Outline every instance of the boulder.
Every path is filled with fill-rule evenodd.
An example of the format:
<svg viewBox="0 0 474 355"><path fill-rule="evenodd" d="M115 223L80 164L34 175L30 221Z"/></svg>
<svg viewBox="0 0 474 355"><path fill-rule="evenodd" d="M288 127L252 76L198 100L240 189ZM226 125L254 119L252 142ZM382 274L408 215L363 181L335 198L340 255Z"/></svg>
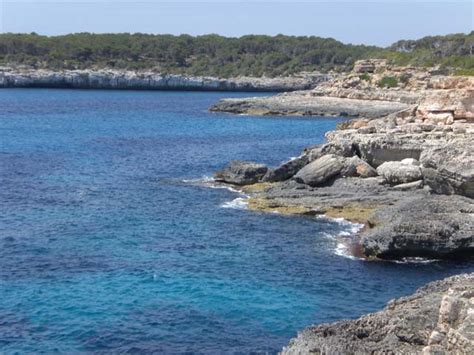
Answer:
<svg viewBox="0 0 474 355"><path fill-rule="evenodd" d="M265 165L252 162L242 161L231 161L228 165L221 170L215 173L214 177L216 181L228 183L238 185L247 185L256 183L261 180L266 173L267 173L268 169Z"/></svg>
<svg viewBox="0 0 474 355"><path fill-rule="evenodd" d="M345 177L357 177L366 178L378 176L376 170L366 162L356 156L349 158L344 159L344 166L340 174Z"/></svg>
<svg viewBox="0 0 474 355"><path fill-rule="evenodd" d="M329 154L323 156L311 163L302 168L294 177L297 182L306 184L312 186L316 186L321 185L327 182L338 175L339 175L344 166L342 158L333 154Z"/></svg>
<svg viewBox="0 0 474 355"><path fill-rule="evenodd" d="M284 163L278 167L273 169L269 169L263 178L263 181L268 182L273 182L284 181L292 177L300 170L309 162L309 158L307 154L304 154L296 158L288 161Z"/></svg>
<svg viewBox="0 0 474 355"><path fill-rule="evenodd" d="M414 160L408 159L407 160L387 162L384 163L377 168L377 173L383 177L390 185L394 185L403 184L415 181L422 179L422 172L421 168L417 164L419 163L412 163L412 161L418 161Z"/></svg>

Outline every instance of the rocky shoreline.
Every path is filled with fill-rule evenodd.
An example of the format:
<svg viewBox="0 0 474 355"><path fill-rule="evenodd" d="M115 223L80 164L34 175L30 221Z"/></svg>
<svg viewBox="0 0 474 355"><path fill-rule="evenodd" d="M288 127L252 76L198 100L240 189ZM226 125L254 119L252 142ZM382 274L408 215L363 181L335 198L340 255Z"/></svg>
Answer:
<svg viewBox="0 0 474 355"><path fill-rule="evenodd" d="M59 88L82 89L133 90L171 90L194 91L224 91L259 92L281 92L310 89L331 78L330 74L306 73L296 76L277 78L261 78L243 77L224 79L220 79L212 77L197 77L181 75L163 74L152 72L144 72L113 70L65 70L57 71L41 69L17 69L6 67L0 67L0 88Z"/></svg>
<svg viewBox="0 0 474 355"><path fill-rule="evenodd" d="M278 96L246 99L225 99L211 107L212 111L258 115L311 115L346 116L356 118L338 125L339 129L326 133L327 143L306 148L300 156L277 167L269 167L254 162L234 161L215 174L216 181L236 186L249 196L248 205L250 209L268 212L336 217L363 224L363 228L346 247L353 255L370 260L409 260L413 258L446 259L473 259L474 253L474 78L444 76L413 68L388 67L384 62L357 63L354 72L320 84L313 90L282 94ZM392 301L383 311L353 320L311 327L303 331L283 350L283 354L380 354L384 353L467 354L474 352L474 274L466 274L429 284L411 296ZM379 84L388 78L397 83L396 87L386 88Z"/></svg>
<svg viewBox="0 0 474 355"><path fill-rule="evenodd" d="M321 98L343 102L355 100L364 102L365 107L375 106L379 110L381 100L398 105L399 111L388 114L369 116L366 109L354 113L358 118L339 125L339 129L326 133L327 143L306 148L300 156L274 168L248 162L232 162L215 176L217 181L242 186L250 192L249 207L257 210L301 214L324 214L331 217L342 217L365 225L359 236L355 237L351 249L369 259L399 259L417 257L444 259L474 256L474 119L474 78L435 76L414 72L403 88L387 89L377 87L359 79L359 73L353 73L321 84L313 90L280 95L276 97L280 105L285 105L285 96L302 96L324 112L325 107L318 106ZM405 75L409 69L384 68L379 76L396 72ZM254 101L274 102L275 97L254 99ZM237 100L242 108L248 103L247 99ZM278 107L272 106L272 110L279 111Z"/></svg>

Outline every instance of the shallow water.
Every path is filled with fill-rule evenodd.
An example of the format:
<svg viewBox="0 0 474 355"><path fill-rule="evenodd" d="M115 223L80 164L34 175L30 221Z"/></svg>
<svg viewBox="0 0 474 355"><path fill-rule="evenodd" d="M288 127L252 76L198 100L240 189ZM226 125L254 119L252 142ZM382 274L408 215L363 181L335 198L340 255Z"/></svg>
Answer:
<svg viewBox="0 0 474 355"><path fill-rule="evenodd" d="M208 176L231 159L246 159L275 164L300 153L304 146L322 142L324 133L335 127L338 119L256 118L207 113L206 108L221 97L250 95L245 94L213 93L39 90L0 90L0 353L69 352L223 352L278 351L300 329L310 324L355 317L382 307L389 299L410 293L425 283L451 274L474 270L473 263L443 263L415 264L371 263L342 257L336 236L351 230L351 225L314 218L300 218L251 212L241 208L224 208L239 195L225 189L211 189L193 180Z"/></svg>

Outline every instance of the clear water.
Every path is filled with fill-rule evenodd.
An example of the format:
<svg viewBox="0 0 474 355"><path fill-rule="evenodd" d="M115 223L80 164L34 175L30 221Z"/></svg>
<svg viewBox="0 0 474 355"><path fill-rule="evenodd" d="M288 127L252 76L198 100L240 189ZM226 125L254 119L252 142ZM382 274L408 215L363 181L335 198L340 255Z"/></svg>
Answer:
<svg viewBox="0 0 474 355"><path fill-rule="evenodd" d="M380 308L391 298L410 293L427 281L474 269L473 263L448 263L412 264L372 263L344 258L334 253L337 242L328 237L348 230L348 225L322 220L263 214L220 207L238 196L224 189L213 189L182 181L207 176L231 159L250 159L275 164L298 154L305 145L322 142L325 131L335 128L337 119L253 118L208 113L205 108L228 93L129 92L46 90L0 90L0 353L76 352L153 352L277 352L300 329L310 324L355 317Z"/></svg>

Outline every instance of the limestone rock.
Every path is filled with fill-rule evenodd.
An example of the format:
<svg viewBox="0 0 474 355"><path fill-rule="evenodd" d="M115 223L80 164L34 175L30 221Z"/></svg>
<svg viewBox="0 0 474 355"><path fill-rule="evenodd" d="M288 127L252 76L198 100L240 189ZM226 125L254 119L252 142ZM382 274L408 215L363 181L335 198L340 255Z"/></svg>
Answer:
<svg viewBox="0 0 474 355"><path fill-rule="evenodd" d="M341 158L333 154L323 155L322 157L307 165L299 171L294 177L297 182L303 183L312 186L316 186L321 185L327 182L339 174L343 168L343 163Z"/></svg>
<svg viewBox="0 0 474 355"><path fill-rule="evenodd" d="M343 130L341 131L331 131L326 134L329 144L341 146L350 146L354 152L373 167L377 167L385 162L392 161L399 161L408 158L413 158L419 160L422 148L418 139L413 139L409 135L403 136L390 133L380 133L367 135L363 134L357 134L357 132L352 130Z"/></svg>
<svg viewBox="0 0 474 355"><path fill-rule="evenodd" d="M227 166L220 171L215 174L215 180L219 182L223 182L238 185L247 185L256 183L261 180L266 173L268 169L265 165L252 162L240 161L231 161Z"/></svg>

